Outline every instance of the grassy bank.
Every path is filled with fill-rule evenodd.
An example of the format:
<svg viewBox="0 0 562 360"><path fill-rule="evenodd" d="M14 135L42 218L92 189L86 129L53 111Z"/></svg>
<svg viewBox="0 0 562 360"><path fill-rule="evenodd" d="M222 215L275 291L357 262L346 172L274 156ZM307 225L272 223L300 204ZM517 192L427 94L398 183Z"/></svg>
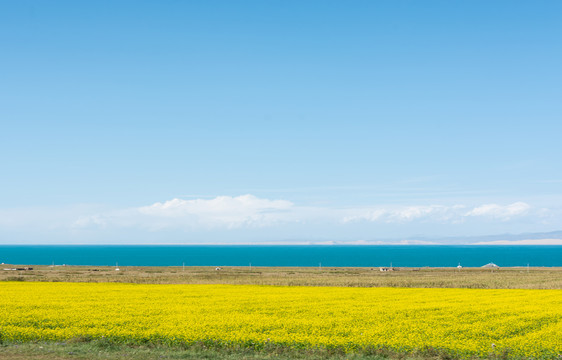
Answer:
<svg viewBox="0 0 562 360"><path fill-rule="evenodd" d="M349 353L322 348L302 350L283 347L272 347L258 350L250 348L211 348L198 344L188 347L150 346L135 346L115 344L102 341L81 342L76 341L54 343L50 342L26 343L8 343L0 344L0 360L89 360L93 359L106 360L128 359L135 360L150 360L173 359L198 360L202 359L211 360L359 360L453 360L457 358L450 354L433 350L406 354L378 349L365 350L361 352ZM506 360L504 353L499 355L491 355L486 359L495 360Z"/></svg>
<svg viewBox="0 0 562 360"><path fill-rule="evenodd" d="M32 271L0 271L0 281L90 282L115 282L149 284L217 284L303 286L385 287L475 288L508 289L562 289L562 268L503 268L496 270L477 268L464 268L460 270L453 268L403 268L390 272L382 272L377 268L312 268L224 267L218 271L213 267L120 267L119 272L112 267L68 266L34 266ZM3 268L9 268L13 265L3 265Z"/></svg>

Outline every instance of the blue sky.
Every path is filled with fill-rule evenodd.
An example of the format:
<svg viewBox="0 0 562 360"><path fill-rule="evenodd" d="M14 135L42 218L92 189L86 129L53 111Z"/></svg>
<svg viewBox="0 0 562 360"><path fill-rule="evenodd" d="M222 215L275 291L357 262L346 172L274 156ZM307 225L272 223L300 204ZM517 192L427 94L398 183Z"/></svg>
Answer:
<svg viewBox="0 0 562 360"><path fill-rule="evenodd" d="M562 230L562 146L559 138L562 133L562 3L555 1L424 1L189 1L150 2L146 1L5 1L0 4L0 243L369 243L408 240L487 235L546 232Z"/></svg>

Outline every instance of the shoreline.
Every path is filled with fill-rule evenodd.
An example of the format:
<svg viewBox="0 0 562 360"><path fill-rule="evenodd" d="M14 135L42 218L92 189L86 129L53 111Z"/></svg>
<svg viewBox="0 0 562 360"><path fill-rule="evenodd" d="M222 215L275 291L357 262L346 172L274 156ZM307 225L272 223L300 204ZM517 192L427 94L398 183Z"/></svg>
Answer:
<svg viewBox="0 0 562 360"><path fill-rule="evenodd" d="M0 269L18 269L16 270L0 270L0 281L71 282L111 282L141 284L221 284L244 285L305 286L366 287L458 288L504 289L562 289L562 267L541 267L463 268L449 267L445 268L429 267L416 268L406 267L383 268L379 267L317 267L203 266L168 266L164 267L150 266L95 266L73 265L60 266L44 265L20 265L4 264Z"/></svg>
<svg viewBox="0 0 562 360"><path fill-rule="evenodd" d="M118 265L119 268L146 268L150 269L159 268L168 268L172 269L179 268L194 269L203 268L203 269L220 267L224 269L228 268L235 269L322 269L326 270L331 269L358 269L365 270L369 269L390 268L390 266L334 266L330 265L316 266L268 266L254 265L250 266L234 265L222 265L218 264L216 265L125 265ZM100 265L90 264L86 265L72 264L43 264L21 263L17 264L7 263L1 263L0 267L7 267L11 266L18 267L22 267L75 268L115 268L115 265ZM455 266L446 266L442 267L438 266L393 266L394 271L414 271L423 269L426 270L453 270L457 271L468 270L491 270L489 268L474 266L463 266L460 269ZM511 269L515 270L522 269L549 269L554 270L558 269L562 270L562 266L499 266L496 270L502 269L507 270Z"/></svg>

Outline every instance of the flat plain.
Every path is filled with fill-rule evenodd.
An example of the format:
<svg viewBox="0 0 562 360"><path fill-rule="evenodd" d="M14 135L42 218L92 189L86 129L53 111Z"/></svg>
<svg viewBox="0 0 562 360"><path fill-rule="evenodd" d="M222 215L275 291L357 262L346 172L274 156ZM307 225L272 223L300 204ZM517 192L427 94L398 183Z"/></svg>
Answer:
<svg viewBox="0 0 562 360"><path fill-rule="evenodd" d="M562 268L546 267L485 269L479 268L394 268L394 271L381 272L379 268L345 268L325 267L321 268L293 267L221 267L219 271L214 267L120 267L118 272L115 267L75 266L34 266L32 271L0 271L0 281L83 282L115 282L145 284L222 284L245 285L302 286L384 287L458 288L519 289L562 289ZM27 265L9 265L3 264L3 268L22 268Z"/></svg>
<svg viewBox="0 0 562 360"><path fill-rule="evenodd" d="M1 359L129 358L134 359L171 358L243 359L296 358L325 359L426 358L557 358L561 352L562 312L562 268L505 268L493 270L477 268L403 268L382 272L377 268L308 268L188 267L122 267L117 271L114 267L34 266L32 270L3 270L0 275L2 294L2 334Z"/></svg>

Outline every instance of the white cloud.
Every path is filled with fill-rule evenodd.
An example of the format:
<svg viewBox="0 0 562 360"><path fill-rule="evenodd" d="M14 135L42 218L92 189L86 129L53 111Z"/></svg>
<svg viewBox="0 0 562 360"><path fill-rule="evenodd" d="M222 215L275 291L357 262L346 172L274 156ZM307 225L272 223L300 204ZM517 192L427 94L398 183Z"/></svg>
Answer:
<svg viewBox="0 0 562 360"><path fill-rule="evenodd" d="M395 208L381 208L356 210L350 211L355 214L348 215L343 218L343 223L352 222L363 221L393 223L402 223L416 221L454 222L459 221L461 213L460 211L466 207L462 205L447 206L439 205L430 205L428 206L410 206Z"/></svg>
<svg viewBox="0 0 562 360"><path fill-rule="evenodd" d="M487 217L504 220L509 220L513 217L522 215L526 214L530 210L530 206L526 203L522 202L516 202L509 205L504 206L496 204L487 204L480 206L476 207L470 211L466 213L466 216L480 216Z"/></svg>
<svg viewBox="0 0 562 360"><path fill-rule="evenodd" d="M221 196L211 199L201 199L185 200L176 198L165 202L158 202L148 206L103 214L98 214L78 219L75 223L76 227L113 225L138 226L155 230L166 228L223 228L256 227L269 226L284 220L284 219L294 206L290 201L262 199L249 194L235 197L227 196Z"/></svg>
<svg viewBox="0 0 562 360"><path fill-rule="evenodd" d="M91 225L93 225L103 227L106 225L106 221L102 215L87 215L89 216L84 216L80 217L74 222L73 227L77 227L78 228L83 227L87 227Z"/></svg>
<svg viewBox="0 0 562 360"><path fill-rule="evenodd" d="M20 229L41 231L44 230L67 229L70 223L75 222L77 217L88 216L95 213L104 212L104 208L98 205L90 205L76 204L74 205L59 207L24 207L4 209L0 209L0 229L9 229L16 230Z"/></svg>
<svg viewBox="0 0 562 360"><path fill-rule="evenodd" d="M390 219L400 221L412 221L417 219L421 219L430 217L435 220L442 221L450 220L456 213L460 209L465 207L460 205L451 206L433 205L429 206L410 206L391 213Z"/></svg>
<svg viewBox="0 0 562 360"><path fill-rule="evenodd" d="M223 196L185 200L177 198L144 206L118 209L110 209L99 206L77 206L59 209L0 209L0 229L13 232L50 230L63 231L80 236L87 233L92 235L101 230L108 234L115 230L132 231L147 231L173 230L204 233L214 230L249 229L262 228L274 235L283 233L295 238L309 238L321 233L324 238L332 236L371 236L375 234L396 234L396 229L406 229L399 236L409 236L413 233L422 234L430 228L460 229L480 224L497 224L520 219L525 215L531 225L550 219L557 212L543 208L531 208L527 203L517 202L508 205L488 204L474 206L433 204L404 206L388 205L361 207L338 208L327 206L301 206L286 200L261 198L248 194L239 196ZM512 231L510 227L504 231Z"/></svg>
<svg viewBox="0 0 562 360"><path fill-rule="evenodd" d="M392 223L401 223L417 221L444 223L461 223L470 218L485 218L493 220L508 221L515 217L529 215L531 208L529 204L522 202L516 202L508 205L486 204L477 206L466 212L467 206L458 204L451 206L438 205L418 206L413 206L386 208L385 207L348 211L352 213L342 218L344 223L362 221ZM548 213L548 209L538 209L536 215L544 217Z"/></svg>
<svg viewBox="0 0 562 360"><path fill-rule="evenodd" d="M248 194L236 197L226 196L220 196L213 199L197 199L191 200L173 199L162 203L158 202L152 205L139 208L139 211L144 214L156 216L175 217L189 215L208 215L212 217L224 217L244 218L271 212L285 211L294 206L291 202L283 200L277 200L261 199Z"/></svg>

